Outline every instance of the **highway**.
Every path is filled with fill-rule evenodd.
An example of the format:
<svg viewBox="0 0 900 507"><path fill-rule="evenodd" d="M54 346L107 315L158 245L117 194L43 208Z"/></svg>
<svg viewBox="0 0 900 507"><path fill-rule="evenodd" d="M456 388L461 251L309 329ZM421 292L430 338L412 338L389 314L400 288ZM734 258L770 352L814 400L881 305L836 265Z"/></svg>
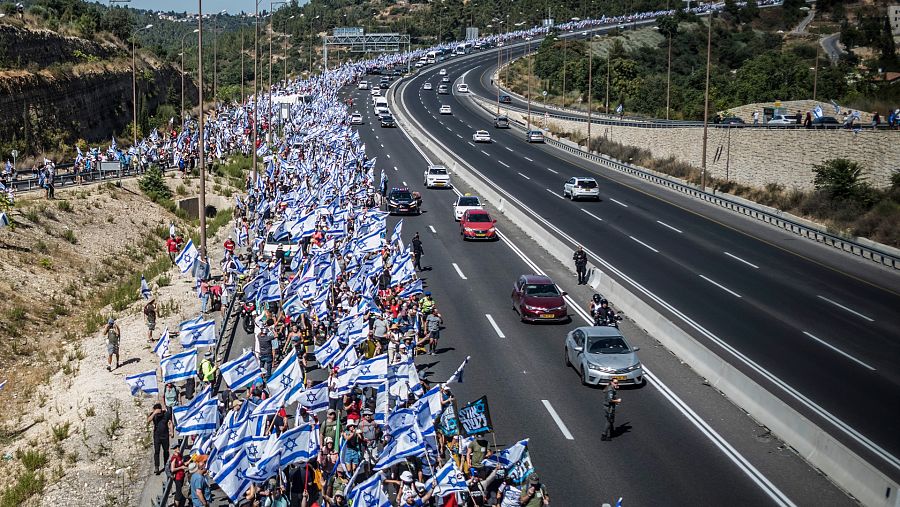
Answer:
<svg viewBox="0 0 900 507"><path fill-rule="evenodd" d="M458 179L455 190L424 190L421 176L427 163L400 129L380 128L374 115L367 91L353 91L355 106L367 122L359 127L369 158L377 157L376 167L385 169L391 186L407 186L423 193L423 215L404 217L403 238L408 242L416 231L423 237L425 271L421 273L447 323L441 339L441 351L433 362L428 355L416 361L432 381L444 381L468 354L472 356L463 383L453 387L461 404L487 394L500 447L528 436L536 469L557 504L591 507L623 496L627 505L777 505L804 504L815 498L828 505L848 505L851 500L793 454L760 435L760 429L736 407L707 387L666 351L626 320L621 328L635 344L642 346L640 357L658 378L642 388L622 390L623 404L616 419L624 425L613 442L601 442L600 391L581 386L576 372L563 364L562 340L566 331L585 322L577 313L569 325L528 325L520 323L510 304L510 290L515 279L523 273L546 272L582 307L591 295L590 288L577 286L566 269L543 252L503 216L491 210L505 239L491 243L462 242L457 223L453 221L451 203L459 192L469 191ZM472 148L464 142L466 152L502 149L499 145ZM456 134L443 129L439 137L457 139ZM390 217L389 231L398 218Z"/></svg>
<svg viewBox="0 0 900 507"><path fill-rule="evenodd" d="M900 477L900 439L896 438L895 422L900 414L900 374L894 366L900 356L900 317L900 278L896 274L747 220L605 171L545 145L528 145L519 130L494 130L487 115L455 90L455 83L465 81L474 91L494 98L496 92L485 93L485 80L496 61L496 53L488 52L428 67L399 85L393 108L405 108L416 123L417 135L429 135L478 171L484 179L546 224L547 233L585 246L594 265L609 263L625 275L613 275L693 335L893 477ZM572 203L561 198L561 187L567 176L595 175L601 186L601 201ZM421 89L424 82L438 83L437 70L447 68L455 94L446 97ZM475 129L490 129L495 141L489 145L474 145L469 141ZM451 104L454 115L437 115L439 104Z"/></svg>

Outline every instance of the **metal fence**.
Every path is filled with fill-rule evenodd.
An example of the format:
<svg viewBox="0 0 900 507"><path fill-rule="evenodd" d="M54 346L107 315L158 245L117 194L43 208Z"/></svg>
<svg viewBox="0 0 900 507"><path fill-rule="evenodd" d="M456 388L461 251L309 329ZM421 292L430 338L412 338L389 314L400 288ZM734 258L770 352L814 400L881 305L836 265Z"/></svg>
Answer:
<svg viewBox="0 0 900 507"><path fill-rule="evenodd" d="M116 180L128 177L140 176L145 172L136 167L124 168L120 166L116 169L97 169L90 171L82 171L75 173L73 164L56 165L57 172L54 178L54 185L55 189L77 186L106 181ZM40 179L37 175L26 178L16 178L8 183L17 193L44 189L40 185ZM173 170L177 166L160 166L163 172ZM77 181L80 175L81 181Z"/></svg>

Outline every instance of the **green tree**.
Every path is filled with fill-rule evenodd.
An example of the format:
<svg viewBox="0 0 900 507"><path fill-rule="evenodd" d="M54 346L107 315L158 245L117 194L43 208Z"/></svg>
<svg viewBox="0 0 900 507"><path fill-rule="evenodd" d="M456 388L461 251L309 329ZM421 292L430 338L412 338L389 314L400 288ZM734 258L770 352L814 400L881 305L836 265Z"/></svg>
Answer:
<svg viewBox="0 0 900 507"><path fill-rule="evenodd" d="M163 173L159 167L154 165L149 168L144 176L138 181L140 190L146 194L149 198L155 202L171 199L173 194L171 190L167 185L164 179Z"/></svg>
<svg viewBox="0 0 900 507"><path fill-rule="evenodd" d="M829 159L822 164L813 166L815 188L827 192L832 199L841 200L853 199L865 193L868 187L860 165L856 162L846 159Z"/></svg>

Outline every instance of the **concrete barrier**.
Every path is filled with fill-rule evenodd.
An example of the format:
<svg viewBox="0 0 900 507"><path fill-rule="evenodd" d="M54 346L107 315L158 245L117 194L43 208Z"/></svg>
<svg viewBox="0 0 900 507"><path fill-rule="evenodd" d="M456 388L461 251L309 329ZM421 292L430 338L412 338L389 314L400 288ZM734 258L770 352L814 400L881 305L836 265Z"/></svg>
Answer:
<svg viewBox="0 0 900 507"><path fill-rule="evenodd" d="M900 507L899 485L819 426L708 348L595 265L589 264L590 274L589 285L608 296L636 323L735 403L794 449L810 464L823 472L836 484L865 505L875 507ZM557 238L529 215L476 175L465 162L443 148L424 134L413 139L411 132L425 132L413 125L406 112L395 101L393 110L399 126L411 140L435 156L432 161L439 160L508 218L565 266L572 270L573 248ZM399 85L391 90L391 98Z"/></svg>

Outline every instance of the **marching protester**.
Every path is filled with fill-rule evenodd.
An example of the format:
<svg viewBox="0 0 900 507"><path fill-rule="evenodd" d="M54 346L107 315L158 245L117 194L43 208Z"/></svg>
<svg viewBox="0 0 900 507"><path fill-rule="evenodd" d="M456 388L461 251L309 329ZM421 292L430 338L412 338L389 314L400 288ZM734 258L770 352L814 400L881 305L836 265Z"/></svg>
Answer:
<svg viewBox="0 0 900 507"><path fill-rule="evenodd" d="M119 327L116 323L114 318L109 318L107 323L103 330L103 334L106 336L106 343L108 360L107 371L111 371L113 369L118 369L119 365L119 348L121 332ZM112 367L112 360L115 355L115 368Z"/></svg>

